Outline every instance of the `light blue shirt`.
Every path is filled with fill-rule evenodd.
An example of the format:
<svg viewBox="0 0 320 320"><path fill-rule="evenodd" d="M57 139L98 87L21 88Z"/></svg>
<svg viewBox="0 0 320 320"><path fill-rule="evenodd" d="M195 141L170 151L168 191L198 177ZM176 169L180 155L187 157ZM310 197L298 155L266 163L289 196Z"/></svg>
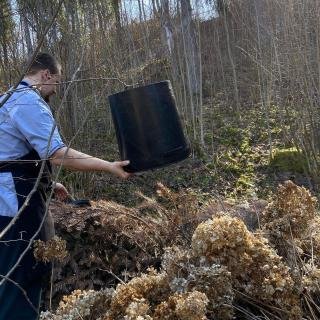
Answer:
<svg viewBox="0 0 320 320"><path fill-rule="evenodd" d="M14 160L23 157L33 149L37 151L41 159L47 159L59 149L65 146L57 129L51 110L36 90L20 85L5 104L0 109L0 161ZM0 172L0 215L5 216L14 216L18 210L18 204L13 179L10 172ZM4 99L5 95L0 98L0 103Z"/></svg>

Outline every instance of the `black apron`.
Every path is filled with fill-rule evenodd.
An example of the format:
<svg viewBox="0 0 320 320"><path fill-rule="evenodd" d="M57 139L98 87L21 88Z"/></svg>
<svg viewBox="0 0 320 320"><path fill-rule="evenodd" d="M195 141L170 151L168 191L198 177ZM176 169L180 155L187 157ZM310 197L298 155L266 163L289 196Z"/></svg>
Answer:
<svg viewBox="0 0 320 320"><path fill-rule="evenodd" d="M20 288L11 282L6 280L4 284L0 286L0 320L29 320L38 319L39 308L43 277L47 275L52 265L36 261L33 254L33 245L31 247L24 256L19 265L9 278L19 284ZM36 190L32 196L27 207L23 210L15 223L0 241L0 275L6 275L9 270L15 265L18 259L29 244L29 239L32 238L38 229L45 216L47 195L51 184L51 167L49 161L46 161L44 170L39 184ZM42 162L37 152L33 149L30 153L14 162L0 162L0 172L11 172L13 177L17 195L19 210L26 198L33 188L39 174ZM36 238L45 241L49 239L54 233L53 223L51 219L46 219L40 232ZM12 217L0 216L0 230L3 230L11 221Z"/></svg>

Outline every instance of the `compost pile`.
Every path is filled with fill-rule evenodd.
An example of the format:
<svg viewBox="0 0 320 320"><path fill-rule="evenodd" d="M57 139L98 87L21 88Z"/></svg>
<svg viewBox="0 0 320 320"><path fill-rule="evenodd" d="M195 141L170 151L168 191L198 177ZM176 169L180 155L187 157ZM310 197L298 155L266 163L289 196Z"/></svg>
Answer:
<svg viewBox="0 0 320 320"><path fill-rule="evenodd" d="M202 219L199 214L200 205L195 193L191 190L187 190L176 193L170 190L161 184L157 184L156 198L149 198L139 193L141 201L139 206L131 208L109 201L91 201L92 207L75 207L59 202L53 202L51 209L55 222L57 235L66 241L68 254L63 260L55 264L53 293L53 300L59 300L64 295L76 289L98 289L115 285L120 281L126 281L143 272L150 266L161 267L161 257L165 248L174 245L185 247L190 243L193 231ZM36 243L36 256L42 256L44 261L48 261L47 257L55 253L56 257L65 256L64 249L57 239L55 252L50 242L47 246L47 251L42 243Z"/></svg>
<svg viewBox="0 0 320 320"><path fill-rule="evenodd" d="M181 319L185 320L216 319L251 319L255 317L262 319L300 319L304 317L315 319L319 317L319 312L320 250L320 219L316 210L316 201L307 190L289 181L280 186L274 200L267 205L262 212L252 212L250 205L245 214L241 208L231 208L213 201L202 207L190 190L177 194L160 185L158 191L159 199L144 198L143 204L137 208L126 208L110 202L97 202L91 209L71 210L68 215L55 213L58 223L60 235L66 239L69 245L71 235L78 240L69 248L69 257L65 259L55 286L71 277L70 269L78 279L79 289L64 297L54 313L48 312L42 313L41 319L63 320L72 319L99 319L103 320L130 319ZM118 285L111 289L110 276L118 280ZM91 282L93 289L80 287ZM101 286L100 290L93 288L96 282Z"/></svg>

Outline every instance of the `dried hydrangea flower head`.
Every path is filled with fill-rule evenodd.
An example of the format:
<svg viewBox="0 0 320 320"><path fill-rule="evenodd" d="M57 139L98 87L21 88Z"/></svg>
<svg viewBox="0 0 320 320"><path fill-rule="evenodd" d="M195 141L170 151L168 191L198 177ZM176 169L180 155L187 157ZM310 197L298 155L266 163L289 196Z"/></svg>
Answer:
<svg viewBox="0 0 320 320"><path fill-rule="evenodd" d="M281 234L282 237L290 239L295 238L299 239L307 229L310 221L316 217L316 206L317 202L316 198L311 195L310 191L302 187L296 185L291 181L286 181L284 184L279 186L276 196L274 201L270 203L261 218L261 222L264 226L264 229L268 230L274 234L275 233Z"/></svg>
<svg viewBox="0 0 320 320"><path fill-rule="evenodd" d="M157 307L154 313L153 320L162 320L166 319L175 320L206 320L206 306L209 300L207 298L205 294L197 291L194 291L181 294L174 294L170 296L168 300L163 302L159 305Z"/></svg>
<svg viewBox="0 0 320 320"><path fill-rule="evenodd" d="M115 294L112 300L110 312L111 317L115 319L125 315L126 311L130 304L138 299L145 299L146 303L152 304L150 303L156 304L168 297L170 293L170 289L168 281L165 273L159 274L154 269L150 269L148 274L144 274L139 277L134 278L126 284L119 284L116 289Z"/></svg>
<svg viewBox="0 0 320 320"><path fill-rule="evenodd" d="M192 240L192 248L195 255L202 256L209 261L213 263L224 265L231 273L233 285L236 289L256 299L272 305L276 305L289 312L293 306L299 307L299 298L294 289L294 283L289 273L289 269L282 261L275 251L268 245L267 240L260 236L255 235L248 231L244 223L238 219L225 216L219 216L200 224L194 233Z"/></svg>
<svg viewBox="0 0 320 320"><path fill-rule="evenodd" d="M51 240L45 242L40 240L36 240L34 243L34 255L37 260L45 262L48 262L56 260L61 261L66 257L68 253L66 249L66 241L60 238L61 237L54 236L54 238L50 239Z"/></svg>
<svg viewBox="0 0 320 320"><path fill-rule="evenodd" d="M126 316L125 314L124 320L135 320L139 318L140 319L153 319L148 315L150 307L148 302L143 298L139 299L135 299L130 303L125 312Z"/></svg>
<svg viewBox="0 0 320 320"><path fill-rule="evenodd" d="M55 314L48 312L41 313L40 320L70 320L89 319L93 315L95 315L95 319L102 315L104 315L106 310L110 308L111 297L112 297L114 290L110 289L106 289L101 291L87 290L89 291L75 290L70 294L72 295L64 296L58 307Z"/></svg>
<svg viewBox="0 0 320 320"><path fill-rule="evenodd" d="M232 306L234 295L231 279L231 274L226 267L214 264L212 265L207 263L196 256L192 256L192 251L176 247L166 248L166 250L162 260L162 267L167 274L170 287L173 292L182 293L191 292L195 290L206 294L208 301L208 307L215 319L233 319L234 312Z"/></svg>

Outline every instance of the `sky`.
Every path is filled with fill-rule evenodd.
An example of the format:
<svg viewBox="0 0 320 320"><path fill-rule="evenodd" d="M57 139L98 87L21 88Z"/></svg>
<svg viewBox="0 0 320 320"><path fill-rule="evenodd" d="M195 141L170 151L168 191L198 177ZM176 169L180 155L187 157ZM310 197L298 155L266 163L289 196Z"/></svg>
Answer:
<svg viewBox="0 0 320 320"><path fill-rule="evenodd" d="M197 13L198 16L204 20L209 19L215 16L215 12L213 9L212 5L208 5L206 1L207 0L191 0L191 3L194 13ZM123 9L124 7L131 19L139 19L139 11L138 0L122 0ZM150 0L141 0L141 3L143 3L145 12L148 18L151 14L152 10L152 1ZM177 0L171 1L171 3L175 2L176 4Z"/></svg>

